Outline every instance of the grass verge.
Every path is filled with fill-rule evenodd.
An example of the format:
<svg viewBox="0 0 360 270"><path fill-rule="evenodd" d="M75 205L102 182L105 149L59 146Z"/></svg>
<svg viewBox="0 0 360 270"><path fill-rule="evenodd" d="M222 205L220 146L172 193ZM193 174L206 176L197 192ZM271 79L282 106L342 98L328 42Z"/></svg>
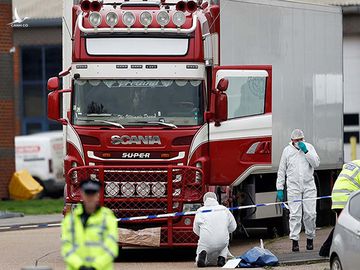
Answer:
<svg viewBox="0 0 360 270"><path fill-rule="evenodd" d="M64 203L63 199L38 199L34 200L18 201L16 200L0 201L0 211L18 212L23 213L26 215L31 215L50 214L61 213L63 208Z"/></svg>

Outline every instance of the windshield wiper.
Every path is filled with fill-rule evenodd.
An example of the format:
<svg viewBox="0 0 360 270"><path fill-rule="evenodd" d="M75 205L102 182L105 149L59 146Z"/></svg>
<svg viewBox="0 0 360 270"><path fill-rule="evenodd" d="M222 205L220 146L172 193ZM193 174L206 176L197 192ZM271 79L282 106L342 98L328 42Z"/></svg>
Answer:
<svg viewBox="0 0 360 270"><path fill-rule="evenodd" d="M119 123L115 122L107 121L108 120L92 119L77 119L81 121L96 122L105 123L111 125L122 128L124 129L125 127Z"/></svg>
<svg viewBox="0 0 360 270"><path fill-rule="evenodd" d="M174 124L165 122L157 121L133 121L135 122L130 122L128 123L133 123L148 124L156 124L165 126L173 128L177 128L178 127Z"/></svg>

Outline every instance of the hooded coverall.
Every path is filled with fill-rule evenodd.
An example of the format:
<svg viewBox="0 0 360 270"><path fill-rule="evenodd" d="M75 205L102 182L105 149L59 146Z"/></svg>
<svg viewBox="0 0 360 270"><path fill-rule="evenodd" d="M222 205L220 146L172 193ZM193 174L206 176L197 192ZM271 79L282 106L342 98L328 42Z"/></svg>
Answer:
<svg viewBox="0 0 360 270"><path fill-rule="evenodd" d="M193 226L193 232L199 236L198 246L196 252L197 256L196 261L197 261L199 253L204 250L207 252L207 265L216 265L218 257L221 256L226 259L228 255L229 234L236 230L237 225L232 213L224 206L219 204L215 198L207 198L204 203L204 206L198 209L198 213L196 214ZM204 210L217 210L206 213L201 213L199 212Z"/></svg>
<svg viewBox="0 0 360 270"><path fill-rule="evenodd" d="M282 154L279 166L277 181L276 186L278 190L283 190L286 180L288 200L291 201L299 199L313 198L317 196L317 191L313 175L314 173L314 168L317 168L320 164L320 160L314 148L311 144L304 142L308 150L306 154L302 151L298 149L290 142L288 146L284 150ZM316 200L309 200L309 201L289 203L290 217L289 226L290 224L290 239L298 241L302 225L301 221L303 215L303 221L305 228L305 232L308 239L312 239L315 237L316 223Z"/></svg>
<svg viewBox="0 0 360 270"><path fill-rule="evenodd" d="M66 264L68 270L77 270L82 266L93 267L97 270L109 270L113 269L113 261L118 254L118 238L117 221L113 213L109 208L101 207L88 217L85 227L83 224L81 218L84 210L82 205L80 203L74 210L73 212L66 215L62 223L62 233L61 237L62 241L62 247L61 252Z"/></svg>

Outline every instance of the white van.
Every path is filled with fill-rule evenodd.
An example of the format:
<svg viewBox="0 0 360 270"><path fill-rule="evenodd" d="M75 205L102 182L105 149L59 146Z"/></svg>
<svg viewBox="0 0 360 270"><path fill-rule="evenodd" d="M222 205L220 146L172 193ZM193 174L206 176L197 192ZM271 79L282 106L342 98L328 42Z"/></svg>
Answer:
<svg viewBox="0 0 360 270"><path fill-rule="evenodd" d="M51 132L46 132L29 135L19 136L15 136L15 147L16 167L16 171L24 169L28 170L30 173L44 188L45 195L57 197L62 195L65 183L63 169L63 157L64 153L63 136L62 131L49 131Z"/></svg>

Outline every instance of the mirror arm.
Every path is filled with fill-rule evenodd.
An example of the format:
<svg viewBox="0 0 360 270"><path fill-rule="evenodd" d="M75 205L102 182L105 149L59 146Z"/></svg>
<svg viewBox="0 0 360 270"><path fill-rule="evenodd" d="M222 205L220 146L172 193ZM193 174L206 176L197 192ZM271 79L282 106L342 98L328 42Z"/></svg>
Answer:
<svg viewBox="0 0 360 270"><path fill-rule="evenodd" d="M61 90L56 90L60 93L70 93L71 91L71 89L65 89Z"/></svg>
<svg viewBox="0 0 360 270"><path fill-rule="evenodd" d="M56 120L63 125L67 125L68 124L68 120L64 118L59 118L61 119Z"/></svg>
<svg viewBox="0 0 360 270"><path fill-rule="evenodd" d="M67 69L62 71L58 74L58 78L61 78L68 75L69 74L71 70L71 66Z"/></svg>

